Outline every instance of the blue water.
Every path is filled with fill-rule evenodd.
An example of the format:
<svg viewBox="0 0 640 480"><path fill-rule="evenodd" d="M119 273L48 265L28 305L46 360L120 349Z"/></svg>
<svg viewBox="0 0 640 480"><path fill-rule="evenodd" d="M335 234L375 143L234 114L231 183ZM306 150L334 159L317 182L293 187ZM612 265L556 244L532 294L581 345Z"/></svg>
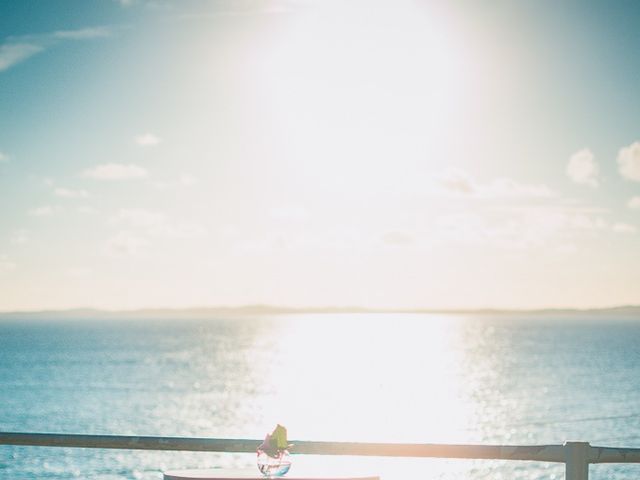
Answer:
<svg viewBox="0 0 640 480"><path fill-rule="evenodd" d="M194 320L0 320L0 431L260 438L278 423L287 425L292 439L319 440L510 444L558 444L568 440L590 441L592 445L640 447L640 319L627 318L403 315L312 315ZM253 455L22 447L0 446L0 479L160 479L165 468L255 467ZM351 469L382 474L385 479L416 477L448 479L469 478L562 479L562 465L527 462L341 458L294 456L292 475L296 468ZM639 477L640 468L633 466L591 466L591 479Z"/></svg>

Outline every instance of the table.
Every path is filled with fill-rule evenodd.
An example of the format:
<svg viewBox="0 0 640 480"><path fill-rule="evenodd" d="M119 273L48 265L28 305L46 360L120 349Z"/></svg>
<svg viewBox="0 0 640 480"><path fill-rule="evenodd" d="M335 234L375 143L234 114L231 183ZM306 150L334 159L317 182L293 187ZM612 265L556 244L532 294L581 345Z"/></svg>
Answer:
<svg viewBox="0 0 640 480"><path fill-rule="evenodd" d="M187 470L177 470L164 472L164 480L263 480L267 479L256 470L252 469L233 470L227 469L211 469L205 470L201 469ZM308 475L300 476L286 474L284 477L279 477L285 480L380 480L379 476L371 475L360 476Z"/></svg>

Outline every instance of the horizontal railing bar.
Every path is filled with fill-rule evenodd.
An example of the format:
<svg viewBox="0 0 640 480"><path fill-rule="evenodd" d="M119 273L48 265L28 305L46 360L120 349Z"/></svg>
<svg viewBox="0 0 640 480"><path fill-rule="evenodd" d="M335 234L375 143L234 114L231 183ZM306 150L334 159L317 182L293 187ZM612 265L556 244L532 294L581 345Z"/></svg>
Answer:
<svg viewBox="0 0 640 480"><path fill-rule="evenodd" d="M564 451L562 446L558 445L534 446L471 445L441 444L408 444L374 443L324 442L293 442L295 446L292 452L311 454L337 455L403 457L457 458L472 459L490 459L559 462L564 462Z"/></svg>
<svg viewBox="0 0 640 480"><path fill-rule="evenodd" d="M294 441L293 454L401 457L423 457L515 460L553 462L564 462L566 456L562 445L531 446L471 445L418 444L334 442ZM261 441L248 439L231 439L131 436L92 435L38 433L0 432L0 444L8 445L120 449L162 450L250 453L255 452Z"/></svg>
<svg viewBox="0 0 640 480"><path fill-rule="evenodd" d="M172 437L134 436L68 434L34 433L0 432L0 445L10 445L56 447L100 448L109 449L158 450L248 453L254 453L261 442L256 440Z"/></svg>
<svg viewBox="0 0 640 480"><path fill-rule="evenodd" d="M294 441L293 454L370 456L393 457L419 457L509 460L555 462L566 462L565 448L561 445L521 446L487 445L421 444L334 442ZM183 437L127 436L36 433L0 432L0 445L118 449L190 451L239 453L254 453L261 442L260 440L246 439L195 438ZM588 463L640 463L640 448L620 448L589 446Z"/></svg>
<svg viewBox="0 0 640 480"><path fill-rule="evenodd" d="M592 446L590 450L589 459L589 463L640 463L640 448L624 448L602 447Z"/></svg>

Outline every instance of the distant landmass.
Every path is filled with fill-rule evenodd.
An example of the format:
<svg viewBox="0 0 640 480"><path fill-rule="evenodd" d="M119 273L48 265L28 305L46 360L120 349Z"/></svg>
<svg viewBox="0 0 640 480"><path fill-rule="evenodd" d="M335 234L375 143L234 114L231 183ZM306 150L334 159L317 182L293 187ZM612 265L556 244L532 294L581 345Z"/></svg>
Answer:
<svg viewBox="0 0 640 480"><path fill-rule="evenodd" d="M0 312L0 318L49 319L74 319L157 318L210 318L228 316L285 315L292 314L328 314L399 313L467 315L607 315L640 316L640 306L636 305L586 309L557 308L525 310L509 309L382 309L355 307L318 307L302 308L265 305L247 305L245 306L232 306L189 308L157 308L126 310L106 310L86 308L55 310Z"/></svg>

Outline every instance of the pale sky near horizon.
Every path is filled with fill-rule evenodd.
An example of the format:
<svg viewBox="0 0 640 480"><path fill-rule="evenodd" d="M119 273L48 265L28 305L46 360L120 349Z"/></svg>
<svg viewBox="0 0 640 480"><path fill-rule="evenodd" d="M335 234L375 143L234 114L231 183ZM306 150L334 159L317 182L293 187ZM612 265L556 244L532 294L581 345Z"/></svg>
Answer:
<svg viewBox="0 0 640 480"><path fill-rule="evenodd" d="M291 0L247 1L93 0L46 2L0 0L0 309L178 307L261 303L288 306L354 306L395 308L496 308L589 307L640 303L640 9L635 2L408 2Z"/></svg>

